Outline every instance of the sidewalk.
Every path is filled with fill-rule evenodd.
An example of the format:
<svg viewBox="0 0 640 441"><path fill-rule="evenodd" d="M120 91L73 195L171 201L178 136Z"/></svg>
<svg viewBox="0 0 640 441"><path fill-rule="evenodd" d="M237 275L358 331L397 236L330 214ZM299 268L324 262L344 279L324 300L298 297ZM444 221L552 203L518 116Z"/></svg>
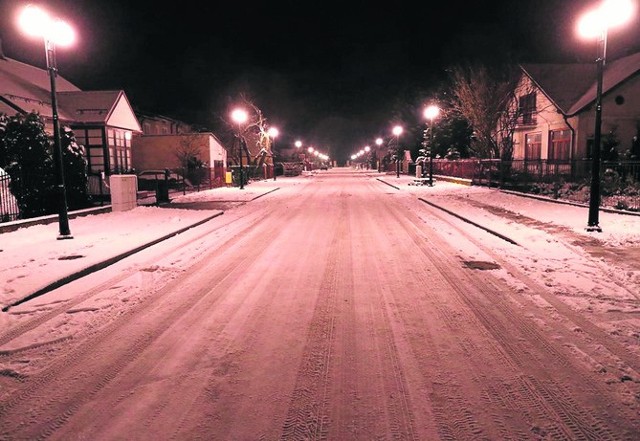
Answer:
<svg viewBox="0 0 640 441"><path fill-rule="evenodd" d="M11 223L11 230L0 234L0 308L6 308L42 294L114 263L124 258L221 215L223 211L207 204L242 203L249 202L279 189L283 181L252 181L241 190L237 187L220 188L182 195L174 195L170 203L159 206L139 206L130 211L112 212L110 206L70 213L70 229L74 238L69 240L58 240L58 215L49 216L27 221Z"/></svg>

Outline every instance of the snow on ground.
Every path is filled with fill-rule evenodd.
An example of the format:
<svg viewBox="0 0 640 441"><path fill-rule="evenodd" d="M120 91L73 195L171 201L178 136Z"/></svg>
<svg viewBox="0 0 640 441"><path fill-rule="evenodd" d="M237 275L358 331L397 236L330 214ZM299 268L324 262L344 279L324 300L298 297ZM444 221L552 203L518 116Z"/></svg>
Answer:
<svg viewBox="0 0 640 441"><path fill-rule="evenodd" d="M525 265L531 278L543 281L549 279L551 271L556 277L577 272L591 274L594 269L587 266L576 268L571 265L585 265L576 259L569 241L578 237L601 248L620 253L624 250L632 253L640 249L640 216L600 212L601 233L586 232L588 208L543 201L511 194L494 189L467 186L438 180L434 187L408 185L413 178L364 171L362 174L396 187L398 191L430 202L508 237L525 246L508 248L511 257ZM70 219L70 227L74 238L70 240L57 240L58 224L38 225L0 234L0 304L4 307L20 300L56 281L96 264L221 214L217 209L172 209L150 206L140 206L132 210L91 215ZM220 201L249 202L273 191L296 191L295 186L309 179L321 179L321 172L314 176L282 177L276 181L270 180L252 182L244 188L219 188L172 197L172 204L182 208L186 203ZM549 260L536 265L531 259L531 249L548 254ZM620 286L600 284L597 289L612 291L599 293L605 296L619 295ZM640 271L629 271L620 279L620 283L638 282ZM610 266L609 274L620 273L620 267L603 258L597 264ZM557 264L556 268L548 267L553 261ZM564 236L564 242L559 241L558 236ZM582 280L574 283L593 282ZM590 289L588 283L582 289ZM161 248L162 242L154 246Z"/></svg>

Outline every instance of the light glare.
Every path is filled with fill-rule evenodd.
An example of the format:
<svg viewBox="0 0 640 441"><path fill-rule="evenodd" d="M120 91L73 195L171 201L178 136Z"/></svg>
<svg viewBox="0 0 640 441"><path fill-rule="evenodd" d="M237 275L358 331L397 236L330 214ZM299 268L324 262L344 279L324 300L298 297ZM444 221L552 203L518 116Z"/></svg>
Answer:
<svg viewBox="0 0 640 441"><path fill-rule="evenodd" d="M579 19L577 30L579 35L584 38L593 38L601 36L610 28L622 25L630 19L635 13L635 5L633 1L629 0L604 0L599 7L586 13Z"/></svg>
<svg viewBox="0 0 640 441"><path fill-rule="evenodd" d="M436 118L439 115L440 111L439 107L435 105L431 105L424 109L424 117L427 119L432 120Z"/></svg>
<svg viewBox="0 0 640 441"><path fill-rule="evenodd" d="M242 124L246 122L248 118L248 113L243 109L237 108L239 109L234 109L231 114L231 116L232 120L238 124Z"/></svg>
<svg viewBox="0 0 640 441"><path fill-rule="evenodd" d="M56 44L62 46L69 46L73 44L75 40L75 33L71 26L67 23L61 20L56 20L51 23L48 33L48 38Z"/></svg>
<svg viewBox="0 0 640 441"><path fill-rule="evenodd" d="M49 28L51 21L47 13L43 10L32 5L27 5L19 16L18 22L21 29L28 35L34 37L43 37L45 30Z"/></svg>

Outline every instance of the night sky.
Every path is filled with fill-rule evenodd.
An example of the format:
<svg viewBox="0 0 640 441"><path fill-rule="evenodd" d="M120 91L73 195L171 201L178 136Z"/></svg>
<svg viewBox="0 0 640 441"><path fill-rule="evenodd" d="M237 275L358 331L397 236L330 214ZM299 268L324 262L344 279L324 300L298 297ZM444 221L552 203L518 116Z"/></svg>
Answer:
<svg viewBox="0 0 640 441"><path fill-rule="evenodd" d="M377 136L387 134L399 105L433 93L446 76L446 68L473 59L489 63L509 59L523 62L594 61L596 44L582 41L575 36L575 23L581 12L597 2L586 0L520 0L421 2L388 2L384 5L361 1L341 2L265 1L175 2L169 5L145 0L54 0L40 3L77 28L79 42L72 48L58 49L59 73L84 90L124 89L136 110L169 116L222 131L222 120L241 94L254 101L271 124L280 128L283 143L291 143L297 138L330 151L334 157L342 157ZM20 34L14 22L17 11L24 1L0 0L0 32L6 57L44 67L43 45ZM609 56L639 47L640 21L637 17L631 25L609 34Z"/></svg>

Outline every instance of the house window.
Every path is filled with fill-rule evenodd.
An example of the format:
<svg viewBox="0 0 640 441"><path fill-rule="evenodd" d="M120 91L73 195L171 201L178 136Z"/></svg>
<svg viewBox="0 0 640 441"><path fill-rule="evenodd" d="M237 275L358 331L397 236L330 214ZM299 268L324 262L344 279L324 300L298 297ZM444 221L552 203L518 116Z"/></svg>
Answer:
<svg viewBox="0 0 640 441"><path fill-rule="evenodd" d="M571 159L570 152L571 154L571 131L567 129L563 130L554 130L550 132L549 151L548 158L552 161L565 161Z"/></svg>
<svg viewBox="0 0 640 441"><path fill-rule="evenodd" d="M110 163L112 167L112 171L119 172L127 172L131 167L131 139L127 139L126 132L118 129L108 129L109 149L109 153Z"/></svg>
<svg viewBox="0 0 640 441"><path fill-rule="evenodd" d="M519 111L521 124L526 125L531 125L536 123L536 95L535 91L530 93L519 97Z"/></svg>
<svg viewBox="0 0 640 441"><path fill-rule="evenodd" d="M84 145L87 157L88 167L89 173L94 174L105 170L104 156L104 147L103 130L100 128L90 128L88 129L76 129L77 138L78 142Z"/></svg>
<svg viewBox="0 0 640 441"><path fill-rule="evenodd" d="M529 133L525 135L525 160L541 160L541 132L536 133Z"/></svg>

